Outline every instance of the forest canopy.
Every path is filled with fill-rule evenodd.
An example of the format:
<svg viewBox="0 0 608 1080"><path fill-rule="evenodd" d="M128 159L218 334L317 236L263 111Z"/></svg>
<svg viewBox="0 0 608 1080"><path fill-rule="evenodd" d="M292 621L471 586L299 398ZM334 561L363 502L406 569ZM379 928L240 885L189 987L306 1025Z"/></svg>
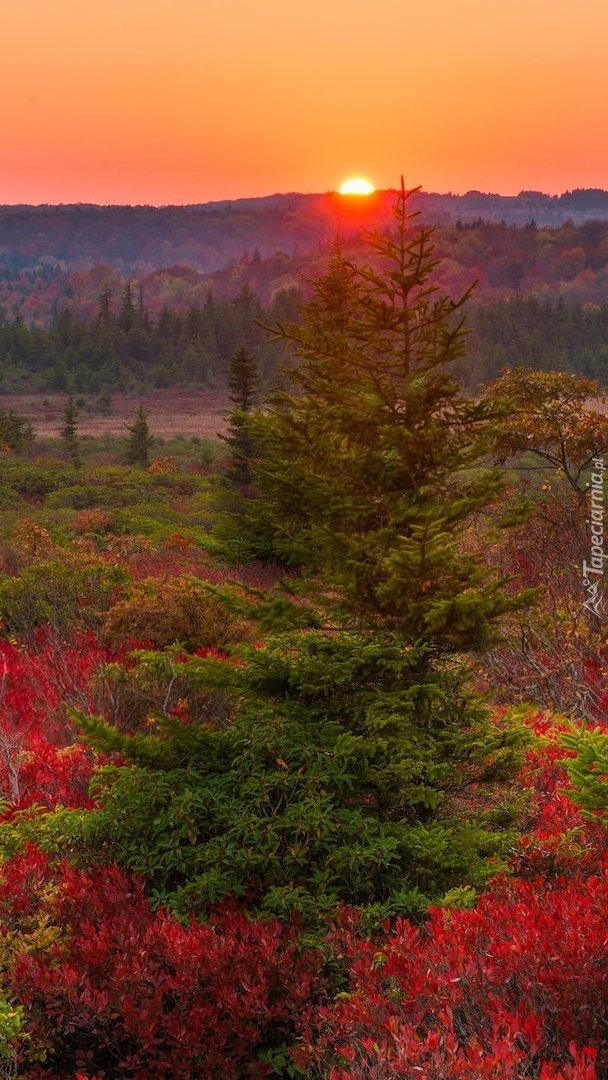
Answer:
<svg viewBox="0 0 608 1080"><path fill-rule="evenodd" d="M256 321L294 320L328 254L331 230L340 223L345 251L355 260L363 255L360 231L375 220L374 215L341 222L324 208L294 197L290 220L295 235L289 240L270 229L265 245L256 243L258 221L253 211L238 210L238 247L223 249L225 264L210 271L197 266L187 249L160 248L150 261L131 261L102 247L101 208L76 215L88 261L77 270L68 251L64 260L39 250L40 239L32 233L21 256L16 234L0 245L0 392L95 393L117 388L142 390L171 385L223 386L232 352L241 345L255 354L264 386L270 386L285 356L271 347ZM498 375L504 366L569 371L606 382L608 358L608 222L600 219L541 226L533 216L518 226L467 216L436 228L435 239L439 260L434 272L437 285L454 294L476 285L466 314L469 333L466 357L457 370L468 390ZM199 218L235 223L227 208L198 212ZM140 214L143 231L158 220L151 209ZM268 205L259 219L265 221L280 211ZM30 221L54 220L54 208Z"/></svg>

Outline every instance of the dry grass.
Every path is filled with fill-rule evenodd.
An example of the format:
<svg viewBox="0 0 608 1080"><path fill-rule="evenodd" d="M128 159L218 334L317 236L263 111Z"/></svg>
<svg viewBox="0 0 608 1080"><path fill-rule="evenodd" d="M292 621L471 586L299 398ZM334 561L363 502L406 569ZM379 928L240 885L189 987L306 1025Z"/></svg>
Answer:
<svg viewBox="0 0 608 1080"><path fill-rule="evenodd" d="M132 423L138 408L142 406L147 412L150 431L158 439L168 439L180 435L189 438L197 436L203 439L212 439L225 430L223 415L229 408L225 396L213 391L190 391L179 389L167 389L136 396L118 395L112 398L111 414L97 415L87 412L85 408L79 410L78 429L81 436L95 438L105 436L125 436L127 425ZM67 395L31 395L0 395L0 409L11 409L31 421L37 438L59 437Z"/></svg>

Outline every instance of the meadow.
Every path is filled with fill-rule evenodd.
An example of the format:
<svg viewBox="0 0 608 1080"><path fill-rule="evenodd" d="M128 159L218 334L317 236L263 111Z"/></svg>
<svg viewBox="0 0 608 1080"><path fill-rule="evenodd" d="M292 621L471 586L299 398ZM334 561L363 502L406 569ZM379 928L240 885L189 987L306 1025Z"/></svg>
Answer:
<svg viewBox="0 0 608 1080"><path fill-rule="evenodd" d="M180 437L188 439L193 437L215 440L218 434L225 432L225 416L230 406L227 395L217 391L171 389L153 391L146 394L120 393L111 396L105 411L101 412L93 401L82 397L79 412L79 433L84 440L124 436L127 425L131 423L138 407L142 406L147 414L155 437L162 440ZM19 394L15 395L0 395L0 410L12 409L29 421L35 429L37 442L58 439L67 398L66 394Z"/></svg>
<svg viewBox="0 0 608 1080"><path fill-rule="evenodd" d="M494 706L492 725L516 727L522 739L510 781L493 781L489 794L494 812L514 797L518 813L497 830L507 842L485 887L453 889L428 909L370 926L350 884L333 917L293 895L284 913L259 910L259 864L243 894L233 873L209 890L192 859L211 842L204 787L214 745L204 734L223 733L230 713L216 668L259 642L260 629L220 593L227 580L278 598L284 571L277 564L225 565L210 530L219 471L200 467L193 444L178 466L163 454L145 471L117 465L69 467L55 442L55 458L4 457L0 587L2 724L0 750L2 876L0 880L2 990L2 1067L6 1075L75 1080L273 1076L361 1080L413 1076L588 1080L606 1075L608 834L598 809L587 820L565 769L570 722L536 706ZM277 792L305 767L294 730L253 775ZM590 678L603 678L590 642L579 641L579 658ZM508 668L489 668L495 698L513 693ZM228 804L236 837L246 821L244 806ZM543 660L558 681L562 657ZM284 868L297 837L285 835ZM595 698L594 715L603 716L605 698ZM474 789L463 805L478 812Z"/></svg>

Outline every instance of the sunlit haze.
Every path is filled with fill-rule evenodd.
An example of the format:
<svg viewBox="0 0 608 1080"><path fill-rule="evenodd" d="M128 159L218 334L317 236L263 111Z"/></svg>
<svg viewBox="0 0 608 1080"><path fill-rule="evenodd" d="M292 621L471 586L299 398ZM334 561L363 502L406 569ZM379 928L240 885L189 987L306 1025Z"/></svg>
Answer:
<svg viewBox="0 0 608 1080"><path fill-rule="evenodd" d="M377 189L395 187L403 173L406 185L433 191L463 193L470 189L512 194L528 188L556 194L574 187L608 187L608 162L603 143L608 124L608 101L605 52L608 39L608 4L603 0L513 0L508 4L476 0L438 0L424 4L406 0L310 0L298 5L275 0L207 0L106 0L101 5L72 0L31 0L26 4L9 4L3 12L3 56L0 74L2 153L0 203L193 203L292 191L321 192L339 189L345 177L370 176Z"/></svg>
<svg viewBox="0 0 608 1080"><path fill-rule="evenodd" d="M369 180L359 177L346 180L340 187L340 194L347 195L366 196L374 192L374 186Z"/></svg>

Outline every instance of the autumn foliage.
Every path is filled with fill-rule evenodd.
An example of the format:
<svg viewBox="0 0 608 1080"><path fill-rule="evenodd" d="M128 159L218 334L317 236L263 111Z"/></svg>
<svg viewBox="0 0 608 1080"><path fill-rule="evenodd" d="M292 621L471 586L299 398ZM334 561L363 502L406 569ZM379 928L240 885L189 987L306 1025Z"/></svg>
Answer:
<svg viewBox="0 0 608 1080"><path fill-rule="evenodd" d="M298 949L295 932L275 922L253 923L237 911L220 912L207 924L182 925L164 911L152 911L142 884L114 868L79 872L65 864L54 868L33 848L25 854L6 864L0 886L0 907L3 928L0 949L5 957L7 991L17 994L26 1011L28 1040L22 1045L31 1080L72 1080L75 1076L167 1078L216 1075L228 1078L268 1075L269 1067L256 1060L263 1051L293 1038L297 1015L320 987L320 954Z"/></svg>
<svg viewBox="0 0 608 1080"><path fill-rule="evenodd" d="M608 837L602 826L586 822L570 797L559 728L546 713L529 717L538 741L530 751L518 782L527 807L523 835L513 852L511 869L465 909L433 909L423 921L398 920L372 935L362 929L358 913L342 907L316 946L301 939L296 926L249 918L238 908L217 909L206 923L180 923L169 912L151 907L144 881L112 866L83 869L51 859L33 845L5 860L0 879L0 948L4 993L23 1006L23 1036L14 1042L22 1071L33 1080L64 1080L222 1076L316 1076L334 1080L399 1080L417 1075L443 1080L474 1076L486 1080L589 1080L607 1075L608 965L605 943L608 930ZM70 795L73 775L60 794Z"/></svg>
<svg viewBox="0 0 608 1080"><path fill-rule="evenodd" d="M37 633L28 644L2 642L3 693L1 774L4 796L4 845L7 852L0 879L0 959L4 998L18 1006L19 1033L6 1036L6 1059L32 1080L123 1080L281 1075L346 1080L396 1080L417 1075L444 1080L475 1076L486 1080L590 1080L607 1075L608 976L605 943L608 932L608 835L601 824L586 820L571 796L563 759L575 753L564 749L561 734L569 726L544 712L527 719L535 738L515 784L522 802L521 831L508 870L465 909L435 909L421 922L396 921L370 937L355 913L344 907L312 946L293 925L247 917L242 909L216 909L206 923L180 923L168 910L155 909L143 880L113 866L80 868L42 853L35 844L15 848L15 838L37 820L35 806L91 806L87 784L100 758L75 739L63 702L96 701L121 655L76 630L62 646L48 629ZM156 669L155 679L172 670L168 659ZM124 653L124 671L138 671Z"/></svg>
<svg viewBox="0 0 608 1080"><path fill-rule="evenodd" d="M268 483L266 533L290 525L290 543L314 553L308 576L285 581L276 564L226 568L207 534L220 481L163 455L148 469L11 459L0 484L6 517L0 523L0 1080L231 1080L273 1076L293 1080L608 1080L608 746L605 733L608 659L603 625L583 611L577 560L586 547L585 475L590 459L608 449L608 428L582 412L584 395L563 399L564 379L506 372L481 414L440 371L460 351L460 326L450 331L454 305L427 307L435 285L421 291L417 313L432 310L441 355L429 354L425 319L409 318L410 283L403 269L381 295L381 337L365 335L378 318L378 270L356 274L356 319L344 322L341 304L353 303L352 266L340 260L306 347L316 359L332 337L360 381L324 362L333 407L279 394L280 418L295 415L294 429L266 428L291 439ZM397 280L403 285L398 316L416 346L394 396L378 392L402 354L384 346ZM461 445L461 488L455 488L452 439L469 423L475 438ZM419 249L404 242L399 254L416 275L429 233ZM541 483L524 476L529 454L544 459ZM509 480L484 466L491 455L512 468ZM458 405L446 427L445 399ZM514 506L523 489L528 511ZM486 406L504 420L496 429Z"/></svg>

